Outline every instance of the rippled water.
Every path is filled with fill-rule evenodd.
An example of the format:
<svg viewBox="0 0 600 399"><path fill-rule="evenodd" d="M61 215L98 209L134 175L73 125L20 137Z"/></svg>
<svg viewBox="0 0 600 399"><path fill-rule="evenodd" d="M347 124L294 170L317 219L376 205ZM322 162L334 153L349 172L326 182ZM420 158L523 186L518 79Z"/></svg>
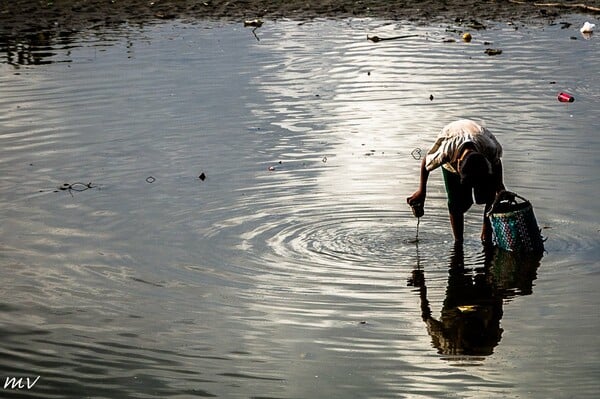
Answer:
<svg viewBox="0 0 600 399"><path fill-rule="evenodd" d="M598 288L598 174L600 82L598 37L584 40L576 29L585 19L574 14L571 29L493 24L486 30L473 32L473 43L448 43L443 39L459 37L450 29L366 20L295 22L268 22L255 34L237 24L189 24L177 22L86 34L27 49L26 56L14 56L20 45L10 44L0 66L0 149L1 381L9 377L41 377L30 390L4 388L2 396L125 398L160 397L362 398L499 397L540 398L593 397L599 389ZM415 244L416 222L404 201L417 185L419 148L423 154L443 125L462 116L484 121L504 145L505 185L531 200L547 241L543 259L516 259L503 253L485 254L479 243L480 207L468 213L464 249L453 249L440 173L431 174L426 208ZM417 35L409 38L372 43L365 36ZM557 102L558 91L568 91L577 98L571 105ZM488 46L504 50L498 57L483 54Z"/></svg>

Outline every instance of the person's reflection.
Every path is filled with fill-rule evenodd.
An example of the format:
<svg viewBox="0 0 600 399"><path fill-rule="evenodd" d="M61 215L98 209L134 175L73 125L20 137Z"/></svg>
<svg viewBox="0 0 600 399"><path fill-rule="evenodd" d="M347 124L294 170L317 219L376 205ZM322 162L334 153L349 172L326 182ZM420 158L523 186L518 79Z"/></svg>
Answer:
<svg viewBox="0 0 600 399"><path fill-rule="evenodd" d="M427 290L424 273L419 266L413 271L409 284L419 288L422 318L432 339L433 344L440 354L451 355L485 356L492 354L494 347L498 345L503 331L499 324L503 314L503 300L516 294L525 295L531 293L531 289L541 257L519 257L515 255L491 249L486 250L484 264L475 270L465 268L463 247L457 244L452 251L446 295L439 320L433 317L427 297Z"/></svg>

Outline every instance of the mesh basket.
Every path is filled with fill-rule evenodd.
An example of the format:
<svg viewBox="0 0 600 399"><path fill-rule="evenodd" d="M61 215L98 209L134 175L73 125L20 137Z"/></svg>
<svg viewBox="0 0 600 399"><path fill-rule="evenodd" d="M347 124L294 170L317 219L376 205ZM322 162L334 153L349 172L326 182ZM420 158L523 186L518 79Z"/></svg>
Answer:
<svg viewBox="0 0 600 399"><path fill-rule="evenodd" d="M511 192L503 191L497 197L488 214L490 219L493 231L493 241L495 245L504 250L518 252L543 252L544 248L543 243L543 239L535 217L531 203L523 197Z"/></svg>

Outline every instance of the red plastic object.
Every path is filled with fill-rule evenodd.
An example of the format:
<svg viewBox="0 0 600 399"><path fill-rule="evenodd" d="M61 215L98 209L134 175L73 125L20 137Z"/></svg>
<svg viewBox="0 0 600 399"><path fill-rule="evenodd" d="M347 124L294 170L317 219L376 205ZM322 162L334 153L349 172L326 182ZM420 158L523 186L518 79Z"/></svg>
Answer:
<svg viewBox="0 0 600 399"><path fill-rule="evenodd" d="M560 92L558 95L558 101L563 102L574 102L574 98L573 96L569 94L564 92Z"/></svg>

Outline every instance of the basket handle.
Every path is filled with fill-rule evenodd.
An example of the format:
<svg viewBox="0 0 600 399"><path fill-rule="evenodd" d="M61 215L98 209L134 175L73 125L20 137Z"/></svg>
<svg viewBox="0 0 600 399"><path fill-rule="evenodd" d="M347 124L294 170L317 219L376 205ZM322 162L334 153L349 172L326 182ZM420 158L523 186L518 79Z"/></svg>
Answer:
<svg viewBox="0 0 600 399"><path fill-rule="evenodd" d="M513 192L505 190L502 190L497 194L495 199L486 215L489 217L494 211L499 203L504 202L502 201L507 201L511 204L516 204L516 197L526 203L530 202L527 199Z"/></svg>

